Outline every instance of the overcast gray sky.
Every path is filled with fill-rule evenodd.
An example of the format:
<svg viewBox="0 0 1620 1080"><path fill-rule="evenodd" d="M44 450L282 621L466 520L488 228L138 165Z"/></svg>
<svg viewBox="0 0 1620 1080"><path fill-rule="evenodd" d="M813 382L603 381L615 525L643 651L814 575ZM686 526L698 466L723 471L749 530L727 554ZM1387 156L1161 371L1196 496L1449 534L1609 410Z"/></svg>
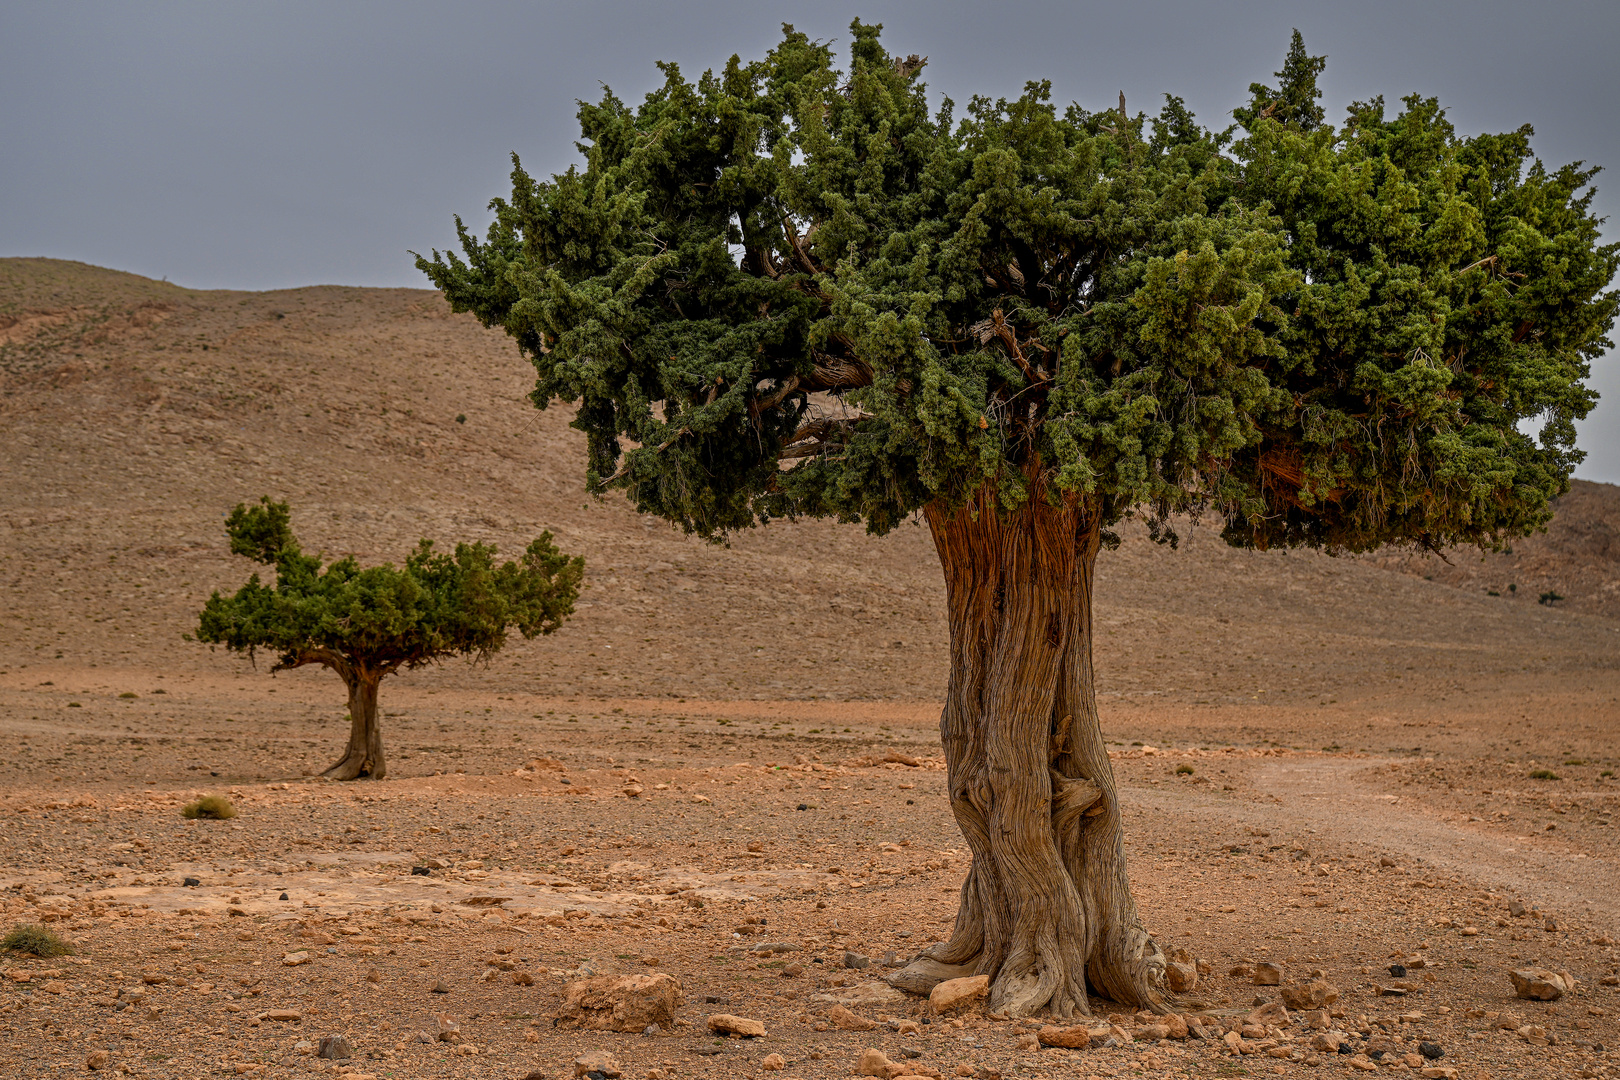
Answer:
<svg viewBox="0 0 1620 1080"><path fill-rule="evenodd" d="M1599 179L1601 213L1620 207L1620 2L1368 2L892 2L781 4L759 2L435 3L39 3L11 0L0 7L0 254L76 259L204 288L266 289L320 283L423 286L405 250L451 245L453 212L482 227L489 197L505 193L509 151L519 151L532 174L556 171L574 161L574 101L598 96L603 83L631 101L660 82L654 60L675 60L690 74L769 49L786 20L814 37L843 42L851 17L883 22L889 50L930 56L926 77L934 94L1012 96L1031 78L1050 78L1058 101L1106 107L1122 89L1132 110L1157 111L1163 92L1179 93L1206 122L1221 124L1254 80L1270 81L1297 26L1312 53L1329 55L1323 101L1335 121L1348 101L1383 93L1390 102L1411 91L1439 97L1463 133L1536 125L1536 151L1552 165L1580 158L1614 170ZM1586 478L1620 483L1620 364L1610 358L1593 373L1605 402L1582 427Z"/></svg>

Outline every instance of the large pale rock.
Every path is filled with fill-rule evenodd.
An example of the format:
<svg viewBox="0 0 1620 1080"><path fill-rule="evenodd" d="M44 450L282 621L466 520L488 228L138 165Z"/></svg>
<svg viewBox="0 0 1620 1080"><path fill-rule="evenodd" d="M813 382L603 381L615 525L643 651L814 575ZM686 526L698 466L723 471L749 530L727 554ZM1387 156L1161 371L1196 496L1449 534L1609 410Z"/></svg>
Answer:
<svg viewBox="0 0 1620 1080"><path fill-rule="evenodd" d="M1517 995L1520 999L1547 1001L1556 1000L1573 988L1565 982L1565 976L1546 969L1528 967L1515 970L1509 973Z"/></svg>
<svg viewBox="0 0 1620 1080"><path fill-rule="evenodd" d="M1165 976L1166 984L1173 993L1189 993L1196 987L1198 976L1196 965L1172 961L1166 965Z"/></svg>
<svg viewBox="0 0 1620 1080"><path fill-rule="evenodd" d="M1283 977L1283 969L1280 964L1269 962L1261 962L1254 965L1254 972L1252 977L1254 985L1280 985Z"/></svg>
<svg viewBox="0 0 1620 1080"><path fill-rule="evenodd" d="M1340 996L1339 988L1323 979L1318 978L1305 982L1280 987L1280 995L1283 1003L1287 1008L1298 1011L1307 1011L1321 1009L1336 1002Z"/></svg>
<svg viewBox="0 0 1620 1080"><path fill-rule="evenodd" d="M765 1037L766 1033L765 1025L758 1020L727 1014L715 1014L708 1017L707 1024L710 1031L716 1034L747 1038Z"/></svg>
<svg viewBox="0 0 1620 1080"><path fill-rule="evenodd" d="M622 1069L613 1054L606 1051L592 1051L579 1055L574 1061L574 1077L584 1077L591 1072L599 1072L612 1080L622 1076Z"/></svg>
<svg viewBox="0 0 1620 1080"><path fill-rule="evenodd" d="M1065 1026L1045 1025L1036 1034L1039 1043L1044 1046L1077 1049L1088 1049L1091 1043L1090 1031L1083 1025Z"/></svg>
<svg viewBox="0 0 1620 1080"><path fill-rule="evenodd" d="M886 981L895 988L912 993L927 995L941 982L970 976L974 973L972 965L949 965L927 958L919 958L886 976Z"/></svg>
<svg viewBox="0 0 1620 1080"><path fill-rule="evenodd" d="M937 984L929 994L930 1008L937 1014L964 1007L983 997L987 992L990 981L989 975L977 975L949 980Z"/></svg>
<svg viewBox="0 0 1620 1080"><path fill-rule="evenodd" d="M680 983L666 972L648 975L601 976L569 982L564 989L565 1001L555 1020L556 1027L627 1032L641 1032L650 1025L669 1026L684 1001Z"/></svg>

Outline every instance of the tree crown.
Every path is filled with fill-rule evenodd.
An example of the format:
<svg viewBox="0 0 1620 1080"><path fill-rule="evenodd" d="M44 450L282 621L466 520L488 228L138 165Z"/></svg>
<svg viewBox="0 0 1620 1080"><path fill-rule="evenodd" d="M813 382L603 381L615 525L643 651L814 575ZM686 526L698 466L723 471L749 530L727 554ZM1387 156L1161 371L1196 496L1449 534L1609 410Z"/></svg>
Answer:
<svg viewBox="0 0 1620 1080"><path fill-rule="evenodd" d="M322 558L305 555L291 529L289 507L264 497L258 506L238 505L226 521L232 552L275 567L275 585L264 586L256 573L230 598L214 592L201 613L197 637L251 655L260 647L280 654L273 671L319 662L337 668L359 665L381 672L418 667L450 655L467 655L486 660L504 645L508 628L515 626L526 639L553 632L574 610L585 562L558 552L548 531L532 542L520 559L497 564L494 545L458 544L453 555L437 552L425 538L399 568L387 563L363 568L350 557L323 566Z"/></svg>
<svg viewBox="0 0 1620 1080"><path fill-rule="evenodd" d="M917 57L890 57L876 27L855 22L849 71L836 71L830 48L791 29L766 57L686 80L675 65L636 109L611 94L579 108L584 166L538 182L514 159L511 192L482 241L457 221L462 250L417 260L453 306L506 329L539 372L533 402L577 402L593 489L623 488L638 507L710 536L780 516L829 515L883 532L933 499L956 505L989 486L1008 510L1031 498L1084 500L1104 526L1137 511L1161 526L1173 512L1217 514L1231 543L1361 550L1383 543L1487 543L1540 526L1579 458L1572 425L1596 400L1583 382L1614 318L1617 245L1602 245L1590 209L1592 168L1547 169L1530 153L1530 131L1459 138L1435 100L1412 96L1389 118L1380 99L1353 104L1343 126L1324 124L1316 82L1324 58L1308 56L1297 31L1276 88L1256 84L1237 128L1212 132L1171 96L1157 117L1052 105L1047 83L1031 82L1015 101L973 97L958 119L951 101L930 113Z"/></svg>

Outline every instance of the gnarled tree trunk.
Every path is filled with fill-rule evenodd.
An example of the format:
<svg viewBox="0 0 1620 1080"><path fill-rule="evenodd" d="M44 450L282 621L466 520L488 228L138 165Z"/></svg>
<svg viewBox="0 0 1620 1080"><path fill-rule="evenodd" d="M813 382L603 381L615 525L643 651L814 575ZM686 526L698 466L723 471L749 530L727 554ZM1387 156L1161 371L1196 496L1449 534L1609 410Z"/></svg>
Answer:
<svg viewBox="0 0 1620 1080"><path fill-rule="evenodd" d="M340 780L351 780L365 775L377 780L385 778L386 766L377 714L378 687L383 673L358 665L352 665L342 672L349 689L349 713L351 727L348 745L344 757L321 775Z"/></svg>
<svg viewBox="0 0 1620 1080"><path fill-rule="evenodd" d="M1128 884L1115 782L1099 725L1093 682L1091 600L1100 526L1093 506L1077 499L1055 508L1038 497L1011 516L999 511L995 490L954 512L935 503L925 509L946 577L951 645L950 685L941 723L952 809L974 855L953 935L923 955L946 964L965 965L991 977L990 1008L1023 1017L1048 1006L1055 1017L1089 1012L1086 991L1135 1007L1162 1009L1163 954L1142 928Z"/></svg>

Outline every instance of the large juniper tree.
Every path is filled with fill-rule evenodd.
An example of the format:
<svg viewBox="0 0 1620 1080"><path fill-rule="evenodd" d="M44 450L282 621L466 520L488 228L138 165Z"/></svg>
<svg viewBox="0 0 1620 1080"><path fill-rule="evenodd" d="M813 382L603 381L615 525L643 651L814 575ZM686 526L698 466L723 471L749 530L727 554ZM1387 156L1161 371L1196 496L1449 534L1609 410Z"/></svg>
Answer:
<svg viewBox="0 0 1620 1080"><path fill-rule="evenodd" d="M1322 64L1296 39L1276 89L1257 83L1234 129L1209 131L1174 97L1156 117L1051 105L1046 83L1030 82L1021 98L928 109L917 57L890 57L873 26L854 24L850 69L791 27L767 57L687 81L675 66L637 108L609 94L579 109L585 166L538 182L514 162L512 193L482 241L461 228L462 251L418 261L454 307L507 330L539 372L533 403L577 402L593 489L622 489L636 506L709 537L783 517L829 516L882 533L920 512L933 533L947 585L952 670L941 726L953 812L974 853L953 935L928 955L992 976L991 1006L1017 1014L1085 1010L1087 992L1159 1008L1163 958L1140 924L1128 886L1118 798L1099 726L1092 673L1093 562L1123 517L1139 515L1162 540L1177 513L1215 518L1232 545L1360 551L1380 545L1492 544L1543 525L1578 458L1572 425L1595 401L1583 381L1613 319L1615 247L1601 244L1584 168L1545 169L1530 153L1530 130L1461 138L1434 100L1409 96L1392 116L1381 99L1354 104L1341 127L1325 124L1315 83Z"/></svg>
<svg viewBox="0 0 1620 1080"><path fill-rule="evenodd" d="M215 590L200 615L197 639L252 656L260 648L279 654L272 672L318 663L340 675L348 690L350 733L345 755L321 775L342 780L386 777L386 763L377 711L379 684L384 677L458 655L486 661L504 646L509 626L528 638L553 632L573 613L585 562L558 552L548 531L532 542L519 560L496 563L497 548L480 543L457 545L453 555L434 551L432 543L423 539L401 567L385 564L361 568L351 557L324 566L321 557L305 555L291 528L289 507L264 497L258 506L238 505L225 522L232 552L275 568L275 584L265 586L256 574L229 598Z"/></svg>

